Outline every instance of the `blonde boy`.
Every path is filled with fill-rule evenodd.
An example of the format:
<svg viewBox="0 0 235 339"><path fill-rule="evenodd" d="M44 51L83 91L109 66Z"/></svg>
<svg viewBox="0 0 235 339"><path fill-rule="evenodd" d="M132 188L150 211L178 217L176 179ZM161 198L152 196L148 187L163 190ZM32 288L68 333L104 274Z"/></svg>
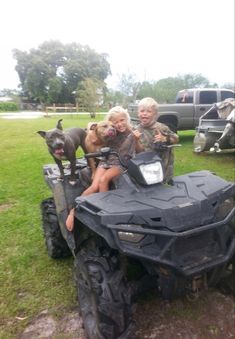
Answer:
<svg viewBox="0 0 235 339"><path fill-rule="evenodd" d="M156 144L160 142L164 142L169 145L177 143L179 139L177 134L170 130L169 127L164 124L157 121L158 117L158 104L153 98L147 97L139 101L138 108L138 115L140 122L137 128L134 132L135 137L138 139L141 145L137 151L138 152L145 150L145 151L156 150ZM174 154L172 148L165 148L157 151L158 155L161 157L165 171L165 183L172 183L173 174L174 170Z"/></svg>

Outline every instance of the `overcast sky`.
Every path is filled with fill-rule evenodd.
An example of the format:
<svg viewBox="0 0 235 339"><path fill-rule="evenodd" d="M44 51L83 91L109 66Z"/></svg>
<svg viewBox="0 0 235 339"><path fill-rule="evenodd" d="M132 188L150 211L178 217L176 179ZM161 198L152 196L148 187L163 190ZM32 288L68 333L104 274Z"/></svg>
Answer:
<svg viewBox="0 0 235 339"><path fill-rule="evenodd" d="M200 73L211 81L221 84L234 82L234 0L107 0L2 0L0 6L1 16L0 23L1 41L0 64L0 89L7 88L16 88L19 83L18 75L14 69L15 61L12 56L12 50L16 48L22 51L28 51L32 48L36 48L45 41L58 40L64 43L76 42L84 45L88 45L99 53L107 53L109 56L108 60L111 66L112 76L106 81L109 87L113 87L117 82L121 74L129 72L135 74L139 81L145 80L150 81L180 74L193 73Z"/></svg>

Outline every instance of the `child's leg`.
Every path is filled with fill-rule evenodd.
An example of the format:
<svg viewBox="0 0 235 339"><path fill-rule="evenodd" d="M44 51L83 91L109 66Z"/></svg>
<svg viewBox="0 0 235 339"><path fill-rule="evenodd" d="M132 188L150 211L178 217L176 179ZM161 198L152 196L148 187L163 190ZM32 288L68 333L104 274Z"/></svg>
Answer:
<svg viewBox="0 0 235 339"><path fill-rule="evenodd" d="M93 193L98 192L100 178L106 170L105 168L97 168L96 170L92 184L81 194L85 196L86 196ZM72 231L74 226L74 209L75 208L71 209L67 217L66 222L66 226L69 231Z"/></svg>
<svg viewBox="0 0 235 339"><path fill-rule="evenodd" d="M66 222L66 226L69 231L72 231L74 226L74 209L75 208L71 209L67 217Z"/></svg>
<svg viewBox="0 0 235 339"><path fill-rule="evenodd" d="M99 167L98 167L95 172L94 178L91 185L82 193L82 196L86 196L99 191L99 183L100 179L107 170L105 168Z"/></svg>
<svg viewBox="0 0 235 339"><path fill-rule="evenodd" d="M119 176L122 172L121 168L117 166L113 166L105 171L105 172L102 176L99 181L99 192L104 192L108 191L110 182L114 177Z"/></svg>

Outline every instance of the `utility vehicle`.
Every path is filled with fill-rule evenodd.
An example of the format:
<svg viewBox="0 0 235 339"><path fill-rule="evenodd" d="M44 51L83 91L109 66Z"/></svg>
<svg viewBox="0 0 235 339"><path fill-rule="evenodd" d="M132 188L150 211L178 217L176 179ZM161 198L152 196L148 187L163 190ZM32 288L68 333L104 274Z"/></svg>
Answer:
<svg viewBox="0 0 235 339"><path fill-rule="evenodd" d="M234 276L235 239L234 216L234 184L223 179L206 170L191 173L175 177L172 185L163 184L164 171L160 159L155 152L143 152L128 161L126 172L113 182L108 192L96 193L89 196L81 196L82 191L89 185L89 171L85 158L77 159L77 184L73 186L69 184L70 169L66 167L64 181L58 181L59 171L55 164L44 165L43 170L45 179L54 196L43 201L41 206L45 239L49 255L54 258L64 257L72 253L74 257L75 269L75 278L79 305L87 337L91 339L98 338L114 339L119 338L133 338L134 325L133 318L133 301L138 292L150 288L156 288L163 297L169 299L186 294L196 293L201 289L216 285L227 275ZM69 211L75 203L75 226L72 232L66 231L65 222ZM108 157L112 151L108 148L103 148L100 152L86 155L97 157Z"/></svg>
<svg viewBox="0 0 235 339"><path fill-rule="evenodd" d="M215 103L199 120L199 124L196 129L196 134L194 138L193 144L194 152L198 153L206 151L216 152L220 152L225 149L235 149L235 99L229 98L221 102Z"/></svg>

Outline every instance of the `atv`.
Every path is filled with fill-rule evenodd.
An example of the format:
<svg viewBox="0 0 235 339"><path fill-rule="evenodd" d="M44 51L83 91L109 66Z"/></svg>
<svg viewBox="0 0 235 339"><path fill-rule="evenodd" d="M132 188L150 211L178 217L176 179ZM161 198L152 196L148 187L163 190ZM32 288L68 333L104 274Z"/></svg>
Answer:
<svg viewBox="0 0 235 339"><path fill-rule="evenodd" d="M164 173L161 160L155 152L143 152L128 160L124 173L113 181L108 192L96 193L89 196L80 196L89 184L90 172L85 158L77 159L76 175L77 183L73 187L69 182L70 167L65 167L65 180L60 182L58 167L54 164L44 165L43 170L45 180L53 193L53 198L46 199L41 204L44 234L48 253L53 259L67 256L72 253L74 257L75 277L79 306L83 320L86 336L91 339L98 338L114 339L119 338L133 338L134 327L133 314L133 306L136 296L145 289L155 288L164 298L169 299L187 294L198 293L201 289L216 286L222 281L234 277L235 271L234 267L235 251L234 197L235 185L206 170L199 171L174 177L172 185L163 183ZM75 223L72 233L67 230L65 224L69 210L75 206ZM86 155L86 157L107 157L111 154L119 155L106 147L99 152Z"/></svg>

